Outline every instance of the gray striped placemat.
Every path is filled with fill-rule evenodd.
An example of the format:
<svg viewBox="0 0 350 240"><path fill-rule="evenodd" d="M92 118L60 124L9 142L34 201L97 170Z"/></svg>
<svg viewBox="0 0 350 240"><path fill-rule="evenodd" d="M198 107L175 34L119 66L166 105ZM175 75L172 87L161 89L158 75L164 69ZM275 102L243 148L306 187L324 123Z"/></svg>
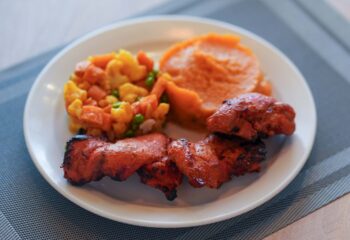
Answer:
<svg viewBox="0 0 350 240"><path fill-rule="evenodd" d="M271 42L285 53L300 69L310 86L316 101L318 117L318 126L315 144L311 155L303 169L293 182L281 193L265 204L241 216L222 222L194 228L160 229L138 227L111 221L92 214L77 206L64 198L48 185L35 168L28 154L24 141L22 129L23 110L28 91L38 73L60 48L56 49L0 72L0 131L1 135L0 156L0 239L260 239L291 223L350 191L350 129L347 125L350 121L350 113L348 105L350 101L350 76L348 72L350 61L348 39L342 39L346 34L332 28L332 23L320 21L316 14L324 12L325 4L319 5L322 9L310 11L310 6L299 1L286 1L270 0L262 1L216 0L197 1L189 0L173 2L143 14L185 14L202 16L217 19L241 26L256 33ZM342 26L350 26L343 21Z"/></svg>

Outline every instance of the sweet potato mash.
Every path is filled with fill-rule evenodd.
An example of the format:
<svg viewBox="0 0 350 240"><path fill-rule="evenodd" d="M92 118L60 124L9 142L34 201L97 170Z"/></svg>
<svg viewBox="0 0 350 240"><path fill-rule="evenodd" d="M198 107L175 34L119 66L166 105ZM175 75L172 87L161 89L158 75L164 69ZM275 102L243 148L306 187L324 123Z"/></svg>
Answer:
<svg viewBox="0 0 350 240"><path fill-rule="evenodd" d="M252 50L241 44L239 37L231 35L208 34L203 36L196 37L176 44L171 47L165 52L160 61L160 71L169 73L172 77L173 81L167 85L167 91L172 106L173 116L183 124L190 125L199 125L204 124L206 118L216 110L223 100L237 96L241 94L256 91L269 95L271 91L269 83L263 79L263 75L261 71L259 62Z"/></svg>

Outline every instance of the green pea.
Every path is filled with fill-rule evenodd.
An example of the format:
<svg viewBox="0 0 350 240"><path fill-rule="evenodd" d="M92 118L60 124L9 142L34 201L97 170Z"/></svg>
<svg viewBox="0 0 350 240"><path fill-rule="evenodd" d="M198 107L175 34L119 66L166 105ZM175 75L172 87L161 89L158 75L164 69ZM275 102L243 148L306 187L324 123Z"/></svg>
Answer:
<svg viewBox="0 0 350 240"><path fill-rule="evenodd" d="M116 102L112 104L112 107L115 108L119 108L121 106L122 102Z"/></svg>
<svg viewBox="0 0 350 240"><path fill-rule="evenodd" d="M156 69L153 70L149 72L145 81L146 86L148 87L152 87L156 79L158 74L158 70L154 70Z"/></svg>
<svg viewBox="0 0 350 240"><path fill-rule="evenodd" d="M151 75L148 75L145 81L145 85L148 87L152 87L155 81L155 77Z"/></svg>
<svg viewBox="0 0 350 240"><path fill-rule="evenodd" d="M112 90L112 95L116 97L117 98L119 98L119 91L117 90Z"/></svg>
<svg viewBox="0 0 350 240"><path fill-rule="evenodd" d="M138 113L138 114L135 115L133 119L133 124L137 124L137 125L141 124L144 120L144 116L143 115Z"/></svg>
<svg viewBox="0 0 350 240"><path fill-rule="evenodd" d="M135 136L135 132L134 131L130 129L131 130L129 130L123 135L126 137L131 137Z"/></svg>

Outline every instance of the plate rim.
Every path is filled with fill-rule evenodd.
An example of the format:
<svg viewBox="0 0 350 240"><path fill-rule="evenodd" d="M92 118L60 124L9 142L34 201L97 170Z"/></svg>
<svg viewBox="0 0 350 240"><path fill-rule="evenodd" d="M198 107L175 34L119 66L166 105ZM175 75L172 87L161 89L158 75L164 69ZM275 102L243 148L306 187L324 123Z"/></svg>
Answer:
<svg viewBox="0 0 350 240"><path fill-rule="evenodd" d="M154 15L150 16L140 17L120 21L104 26L77 38L57 53L45 66L38 75L30 89L25 105L23 119L23 129L25 141L29 154L35 166L47 182L58 192L67 199L79 206L93 213L111 220L139 226L163 228L169 228L190 227L204 225L221 221L238 216L255 208L270 200L284 189L296 176L300 171L306 162L312 150L315 140L317 125L317 112L315 102L311 90L304 77L295 65L283 52L266 40L252 32L236 25L208 18L182 15ZM143 22L156 22L158 21L188 21L197 23L201 23L219 26L239 32L243 33L248 36L258 41L269 48L289 65L296 74L302 81L303 86L311 102L312 109L310 109L311 115L314 120L313 128L310 130L311 140L308 144L307 149L302 156L303 161L300 161L293 170L291 174L280 183L276 189L272 192L252 203L247 207L240 211L234 213L230 212L223 214L185 222L180 221L163 223L158 221L148 221L135 219L131 219L127 217L107 213L85 202L79 198L69 194L59 185L54 183L39 162L37 158L33 147L30 142L29 135L29 127L27 126L29 117L29 106L33 97L34 91L42 78L55 62L62 56L85 40L114 29Z"/></svg>

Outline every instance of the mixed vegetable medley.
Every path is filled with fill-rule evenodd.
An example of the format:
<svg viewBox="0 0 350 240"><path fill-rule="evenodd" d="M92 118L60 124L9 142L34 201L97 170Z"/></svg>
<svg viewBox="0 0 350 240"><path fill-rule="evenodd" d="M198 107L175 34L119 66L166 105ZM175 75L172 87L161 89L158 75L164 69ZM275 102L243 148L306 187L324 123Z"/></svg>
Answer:
<svg viewBox="0 0 350 240"><path fill-rule="evenodd" d="M110 141L122 138L145 134L160 129L164 123L170 107L167 95L164 92L166 86L166 82L170 80L170 75L160 72L154 68L154 62L145 52L141 51L134 57L130 52L123 50L102 55L91 56L87 60L80 62L76 65L75 70L68 81L64 86L64 93L65 105L69 118L69 128L72 133L76 133L80 130L85 130L89 135L96 136L107 136Z"/></svg>

